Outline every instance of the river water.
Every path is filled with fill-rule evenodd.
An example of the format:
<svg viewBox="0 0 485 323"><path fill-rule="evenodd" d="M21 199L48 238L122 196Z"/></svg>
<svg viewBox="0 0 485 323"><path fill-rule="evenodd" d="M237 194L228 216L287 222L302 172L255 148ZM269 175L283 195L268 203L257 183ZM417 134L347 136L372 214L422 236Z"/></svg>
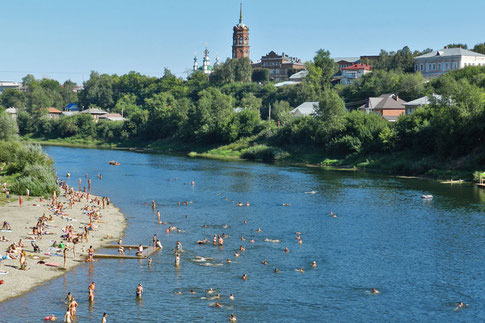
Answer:
<svg viewBox="0 0 485 323"><path fill-rule="evenodd" d="M379 320L389 322L470 322L485 321L485 193L470 185L445 185L429 180L404 179L350 172L327 171L316 169L242 162L229 162L120 151L45 147L46 152L53 157L61 180L69 170L72 176L68 182L77 188L77 180L87 172L93 180L92 193L109 196L127 217L128 223L123 242L128 244L149 243L155 233L164 246L164 251L154 254L152 267L148 268L146 260L101 260L91 265L85 264L21 297L0 304L0 322L40 322L42 317L52 313L62 318L65 310L64 298L69 290L78 299L78 322L99 322L104 312L109 313L108 322L228 322L231 313L236 314L238 322L362 322ZM158 225L149 203L156 200L163 220L182 229L181 233L165 233L166 225ZM222 233L227 234L223 248L195 244L196 240ZM172 251L178 239L183 246L180 269L175 269ZM96 281L96 300L91 307L87 301L87 287L91 281ZM218 291L222 308L211 307L214 302L206 292L210 287ZM141 301L135 299L135 286L141 282L146 290ZM237 260L233 254L242 244L247 248ZM468 308L455 310L459 300L469 304ZM297 244L294 232L302 232L302 245ZM108 166L108 160L119 160L121 167ZM421 200L421 194L433 194L433 200ZM381 291L377 296L368 292L374 287ZM250 206L237 207L236 202L249 202ZM189 205L177 206L179 201L190 201ZM244 272L248 275L247 282L240 279ZM103 173L103 180L96 179L97 173ZM329 217L330 210L337 214L337 218ZM227 298L232 292L236 298L232 301ZM317 268L311 268L312 261L317 261ZM282 242L264 242L265 238ZM260 264L266 258L269 265Z"/></svg>

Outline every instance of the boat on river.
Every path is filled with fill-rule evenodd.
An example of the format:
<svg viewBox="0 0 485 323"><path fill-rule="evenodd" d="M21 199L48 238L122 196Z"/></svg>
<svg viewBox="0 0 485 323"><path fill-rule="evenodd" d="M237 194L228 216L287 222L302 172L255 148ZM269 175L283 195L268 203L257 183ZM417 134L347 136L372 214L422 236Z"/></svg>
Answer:
<svg viewBox="0 0 485 323"><path fill-rule="evenodd" d="M110 166L111 165L118 166L121 164L119 162L112 160L113 161L109 161Z"/></svg>
<svg viewBox="0 0 485 323"><path fill-rule="evenodd" d="M433 195L422 195L421 198L424 199L428 199L428 200L433 198Z"/></svg>

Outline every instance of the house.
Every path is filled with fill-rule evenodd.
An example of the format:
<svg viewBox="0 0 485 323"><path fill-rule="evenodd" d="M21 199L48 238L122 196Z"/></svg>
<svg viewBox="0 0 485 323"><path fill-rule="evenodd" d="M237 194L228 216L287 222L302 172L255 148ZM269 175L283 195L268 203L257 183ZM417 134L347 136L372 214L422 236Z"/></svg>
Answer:
<svg viewBox="0 0 485 323"><path fill-rule="evenodd" d="M97 108L90 108L85 110L84 110L79 113L84 114L90 114L96 122L99 118L99 117L103 115L109 113L105 111Z"/></svg>
<svg viewBox="0 0 485 323"><path fill-rule="evenodd" d="M350 84L356 79L372 71L372 66L367 64L353 63L351 66L345 67L341 69L341 84Z"/></svg>
<svg viewBox="0 0 485 323"><path fill-rule="evenodd" d="M433 99L437 101L441 100L441 96L439 95L433 94L430 96L425 96L406 103L404 103L405 110L405 114L407 115L411 114L419 107L430 104L430 102L431 104Z"/></svg>
<svg viewBox="0 0 485 323"><path fill-rule="evenodd" d="M99 116L99 120L117 121L124 121L125 119L123 116L117 113L107 113Z"/></svg>
<svg viewBox="0 0 485 323"><path fill-rule="evenodd" d="M305 102L300 105L291 111L290 112L293 116L297 117L314 115L316 111L315 111L319 106L319 102Z"/></svg>
<svg viewBox="0 0 485 323"><path fill-rule="evenodd" d="M50 108L44 108L40 110L47 111L48 113L49 118L54 119L59 119L62 113L61 111L53 107L48 107Z"/></svg>
<svg viewBox="0 0 485 323"><path fill-rule="evenodd" d="M6 113L10 114L11 117L15 119L17 118L17 114L18 112L16 108L14 107L10 107L5 110Z"/></svg>
<svg viewBox="0 0 485 323"><path fill-rule="evenodd" d="M71 103L66 106L65 106L63 110L65 111L74 112L76 111L79 112L81 111L81 108L77 105L79 104L73 103Z"/></svg>
<svg viewBox="0 0 485 323"><path fill-rule="evenodd" d="M272 51L265 56L262 56L260 61L259 61L250 65L254 68L259 68L268 69L270 73L270 79L276 81L287 81L289 77L289 73L294 74L295 71L304 70L306 67L299 58L294 57L290 57L284 53L280 55L273 51Z"/></svg>
<svg viewBox="0 0 485 323"><path fill-rule="evenodd" d="M333 58L334 61L338 66L339 71L342 71L342 69L353 65L354 64L360 63L360 57L341 57L339 58Z"/></svg>
<svg viewBox="0 0 485 323"><path fill-rule="evenodd" d="M303 70L301 71L300 71L291 75L288 79L288 81L279 82L273 85L276 87L279 87L287 85L293 85L300 84L303 80L308 74L309 73L307 70Z"/></svg>
<svg viewBox="0 0 485 323"><path fill-rule="evenodd" d="M0 94L2 94L5 90L10 89L15 89L20 90L22 86L22 83L6 81L0 81Z"/></svg>
<svg viewBox="0 0 485 323"><path fill-rule="evenodd" d="M485 66L485 55L461 48L451 48L445 47L445 48L422 55L414 58L414 71L422 73L424 77L429 78L438 77L449 71L459 69L469 66Z"/></svg>
<svg viewBox="0 0 485 323"><path fill-rule="evenodd" d="M391 122L395 122L399 116L405 113L405 108L404 104L407 102L398 97L398 95L394 94L384 94L378 97L369 97L366 103L358 108L359 109L367 113L375 113L382 116L385 119Z"/></svg>

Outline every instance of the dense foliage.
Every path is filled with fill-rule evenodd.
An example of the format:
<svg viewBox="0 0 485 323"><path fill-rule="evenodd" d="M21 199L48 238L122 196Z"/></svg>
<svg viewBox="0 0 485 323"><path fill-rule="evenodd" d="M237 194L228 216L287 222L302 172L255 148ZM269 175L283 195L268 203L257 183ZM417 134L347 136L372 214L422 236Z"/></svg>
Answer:
<svg viewBox="0 0 485 323"><path fill-rule="evenodd" d="M252 70L248 60L229 59L216 67L209 78L201 72L194 73L184 80L175 76L167 69L161 78L150 77L133 72L121 76L92 73L79 95L71 91L74 83L68 81L62 85L52 80L37 80L28 75L24 80L27 91L7 90L0 98L0 104L5 107L14 106L19 108L17 123L21 134L45 138L79 138L119 143L137 141L153 142L168 139L186 143L197 143L202 146L222 145L240 142L245 144L243 157L270 160L276 155L285 156L282 152L295 147L333 157L410 154L421 160L427 155L434 156L418 166L412 166L413 172L423 172L434 167L436 163L460 159L456 167L474 167L485 161L484 112L485 67L469 67L451 72L431 82L426 82L420 73L412 73L413 58L428 51L411 51L407 46L395 52L382 51L379 57L368 62L375 66L374 71L348 85L331 85L332 77L338 69L327 50L319 50L312 61L307 63L308 77L299 85L276 87L270 81L266 70ZM385 93L394 93L409 101L426 95L439 94L441 98L407 116L401 116L395 124L387 122L379 116L355 110L369 97ZM81 114L51 120L42 108L49 106L61 107L69 102L77 102L84 108L98 108L113 112L123 113L127 120L118 122L94 121L89 115ZM291 109L306 101L316 101L320 104L314 116L295 118L290 113ZM0 128L6 124L0 116Z"/></svg>

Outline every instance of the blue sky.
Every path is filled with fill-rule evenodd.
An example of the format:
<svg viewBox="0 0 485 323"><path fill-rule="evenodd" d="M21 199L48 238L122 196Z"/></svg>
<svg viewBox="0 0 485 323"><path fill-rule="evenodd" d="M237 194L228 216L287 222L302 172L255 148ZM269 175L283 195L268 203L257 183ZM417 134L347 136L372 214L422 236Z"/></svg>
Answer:
<svg viewBox="0 0 485 323"><path fill-rule="evenodd" d="M149 75L161 76L165 66L178 76L185 76L192 65L194 52L200 57L207 41L213 63L217 52L222 61L231 55L232 28L239 20L239 0L84 0L80 1L62 0L25 0L21 1L2 1L0 12L2 31L0 38L0 80L18 81L29 72L39 78L48 77L62 81L70 79L79 83L88 79L91 70L107 73L123 74L133 70ZM379 54L380 49L395 50L407 45L412 49L440 48L448 43L462 42L472 46L485 41L485 0L463 0L459 2L447 0L244 0L243 5L244 21L250 28L251 59L255 61L273 49L309 61L318 48L328 49L335 57Z"/></svg>

